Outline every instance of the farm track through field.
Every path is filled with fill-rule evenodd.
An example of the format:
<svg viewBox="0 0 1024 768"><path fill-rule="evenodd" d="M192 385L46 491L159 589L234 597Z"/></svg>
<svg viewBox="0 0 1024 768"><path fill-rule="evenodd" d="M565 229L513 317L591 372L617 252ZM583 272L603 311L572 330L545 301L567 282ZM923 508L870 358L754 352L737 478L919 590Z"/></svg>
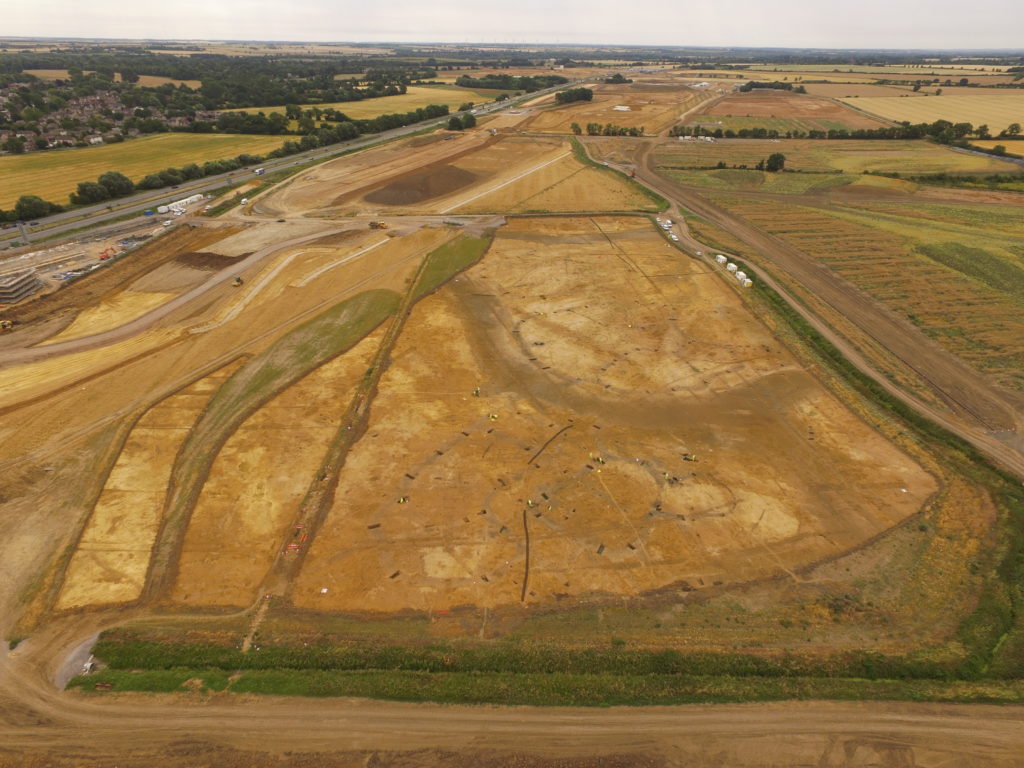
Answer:
<svg viewBox="0 0 1024 768"><path fill-rule="evenodd" d="M999 431L1018 432L1021 426L1020 414L1008 397L983 377L930 340L908 322L863 294L836 274L799 250L702 197L697 191L667 179L655 171L652 156L653 143L648 142L637 163L637 175L646 184L690 211L712 222L757 249L758 253L790 274L807 290L855 325L869 337L896 357L925 382L948 405L952 415L927 405L896 386L871 366L863 355L824 322L789 297L786 291L763 275L759 276L782 294L797 311L834 344L859 368L909 405L969 442L1018 475L1024 476L1024 455L991 434ZM701 243L691 240L690 247L707 248Z"/></svg>

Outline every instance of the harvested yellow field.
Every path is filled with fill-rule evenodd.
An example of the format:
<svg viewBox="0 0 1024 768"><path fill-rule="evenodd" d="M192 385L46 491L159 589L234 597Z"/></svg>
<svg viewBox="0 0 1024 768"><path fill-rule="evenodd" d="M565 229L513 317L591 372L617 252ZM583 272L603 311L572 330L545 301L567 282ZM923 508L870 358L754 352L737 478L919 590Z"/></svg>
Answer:
<svg viewBox="0 0 1024 768"><path fill-rule="evenodd" d="M970 144L986 149L992 149L996 146L1004 146L1008 154L1024 155L1024 141L1015 141L1004 139L971 140Z"/></svg>
<svg viewBox="0 0 1024 768"><path fill-rule="evenodd" d="M122 325L143 315L174 297L175 293L161 293L130 291L124 291L102 301L99 305L86 309L64 330L47 340L44 344L50 344L97 334Z"/></svg>
<svg viewBox="0 0 1024 768"><path fill-rule="evenodd" d="M868 97L842 100L861 110L892 120L916 123L930 123L940 119L955 122L969 122L976 126L985 124L993 134L1003 130L1012 123L1024 123L1024 91L1010 95L946 95L916 98Z"/></svg>
<svg viewBox="0 0 1024 768"><path fill-rule="evenodd" d="M909 87L903 87L879 85L868 83L811 83L804 86L807 92L812 95L830 98L881 97L924 96L922 92L915 92Z"/></svg>
<svg viewBox="0 0 1024 768"><path fill-rule="evenodd" d="M150 553L161 519L164 499L172 466L179 446L210 397L238 365L233 363L166 399L146 412L131 431L97 501L70 564L56 607L60 610L80 606L132 601L139 596L147 572Z"/></svg>
<svg viewBox="0 0 1024 768"><path fill-rule="evenodd" d="M169 133L138 138L119 143L93 147L68 149L0 157L0 207L11 208L21 195L35 195L55 203L65 204L80 182L93 181L106 171L117 170L137 182L149 174L168 168L234 157L241 153L262 154L283 145L284 136L264 136Z"/></svg>
<svg viewBox="0 0 1024 768"><path fill-rule="evenodd" d="M454 111L465 102L482 103L492 101L496 92L483 93L459 87L433 86L409 86L404 94L353 101L302 105L303 109L330 108L340 111L352 119L371 119L383 114L404 113L431 105L447 105ZM276 113L285 114L285 106L266 106L241 108L228 111L272 114Z"/></svg>

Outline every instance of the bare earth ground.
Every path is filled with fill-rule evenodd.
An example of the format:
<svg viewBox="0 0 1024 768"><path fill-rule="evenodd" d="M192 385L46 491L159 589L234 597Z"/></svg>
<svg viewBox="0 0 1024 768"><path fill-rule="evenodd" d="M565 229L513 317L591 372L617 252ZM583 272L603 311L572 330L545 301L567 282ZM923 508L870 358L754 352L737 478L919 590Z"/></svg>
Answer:
<svg viewBox="0 0 1024 768"><path fill-rule="evenodd" d="M610 123L621 126L643 126L647 135L656 135L672 126L684 112L710 97L705 91L680 87L663 87L647 84L636 83L620 85L599 85L591 87L594 93L593 101L579 102L540 111L523 124L527 131L542 133L571 133L571 124L576 123L585 128L588 123L595 122L603 125Z"/></svg>
<svg viewBox="0 0 1024 768"><path fill-rule="evenodd" d="M349 456L328 522L317 538L293 597L300 606L325 610L434 610L464 604L492 607L521 599L537 604L590 592L635 594L682 581L695 587L756 579L851 548L916 511L936 488L934 480L824 393L766 331L748 323L739 300L701 262L683 258L642 218L518 220L503 229L485 262L419 306L393 354L364 437Z"/></svg>
<svg viewBox="0 0 1024 768"><path fill-rule="evenodd" d="M536 605L587 594L627 595L682 580L697 588L777 574L849 551L915 512L938 487L934 477L836 400L770 333L750 316L731 285L666 242L645 217L518 219L502 230L484 261L415 307L394 346L360 438L348 452L320 534L308 542L288 521L377 337L314 371L248 416L215 461L185 535L172 597L193 606L248 606L258 594L270 560L289 557L290 543L307 553L290 595L301 606L332 610L424 610L466 603ZM558 140L492 136L483 130L417 146L399 144L333 161L257 202L255 217L234 216L235 229L196 229L186 249L156 242L146 268L52 298L50 305L105 330L43 346L11 345L0 352L0 467L6 482L0 502L0 553L9 576L0 587L0 627L7 633L16 612L37 611L38 630L0 661L0 765L551 765L1020 766L1024 741L1020 708L820 703L586 711L264 699L184 694L163 698L118 694L98 701L55 691L67 658L98 630L149 608L82 610L81 606L133 595L151 536L159 480L175 448L149 429L165 429L177 440L226 365L265 350L289 329L362 290L410 291L409 275L428 250L454 236L433 214L469 211L493 194L503 207L543 196L565 205L604 174L573 190L564 180L586 178ZM385 234L339 217L382 210L369 196L396 183L408 216ZM634 204L629 188L616 181L595 199L607 210ZM159 267L191 252L189 271L208 258L209 278ZM124 291L175 295L146 313ZM128 521L116 497L134 495L150 504ZM444 166L441 188L417 174ZM51 604L76 610L49 616Z"/></svg>

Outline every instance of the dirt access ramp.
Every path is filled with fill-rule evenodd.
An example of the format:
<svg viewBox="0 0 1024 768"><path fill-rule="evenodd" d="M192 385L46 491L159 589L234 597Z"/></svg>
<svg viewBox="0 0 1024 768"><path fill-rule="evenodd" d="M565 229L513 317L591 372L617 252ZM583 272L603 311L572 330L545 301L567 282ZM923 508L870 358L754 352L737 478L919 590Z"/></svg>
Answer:
<svg viewBox="0 0 1024 768"><path fill-rule="evenodd" d="M545 604L596 593L630 596L675 583L696 589L774 575L849 551L915 512L937 488L933 478L838 402L748 312L734 289L701 263L673 248L645 218L517 219L501 230L485 260L417 306L404 329L380 385L367 429L346 460L331 512L310 550L292 597L299 606L329 611L443 610L460 605Z"/></svg>

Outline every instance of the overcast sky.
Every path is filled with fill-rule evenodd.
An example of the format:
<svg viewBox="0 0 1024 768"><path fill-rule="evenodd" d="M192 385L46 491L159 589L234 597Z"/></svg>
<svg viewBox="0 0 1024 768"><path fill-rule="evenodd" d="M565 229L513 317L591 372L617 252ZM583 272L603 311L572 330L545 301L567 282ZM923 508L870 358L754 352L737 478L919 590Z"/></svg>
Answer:
<svg viewBox="0 0 1024 768"><path fill-rule="evenodd" d="M971 3L949 0L649 0L642 2L619 0L367 0L176 0L161 2L148 0L11 0L5 7L0 36L319 41L468 42L715 46L761 46L835 48L1019 48L1024 46L1024 2L1020 0L988 0Z"/></svg>

